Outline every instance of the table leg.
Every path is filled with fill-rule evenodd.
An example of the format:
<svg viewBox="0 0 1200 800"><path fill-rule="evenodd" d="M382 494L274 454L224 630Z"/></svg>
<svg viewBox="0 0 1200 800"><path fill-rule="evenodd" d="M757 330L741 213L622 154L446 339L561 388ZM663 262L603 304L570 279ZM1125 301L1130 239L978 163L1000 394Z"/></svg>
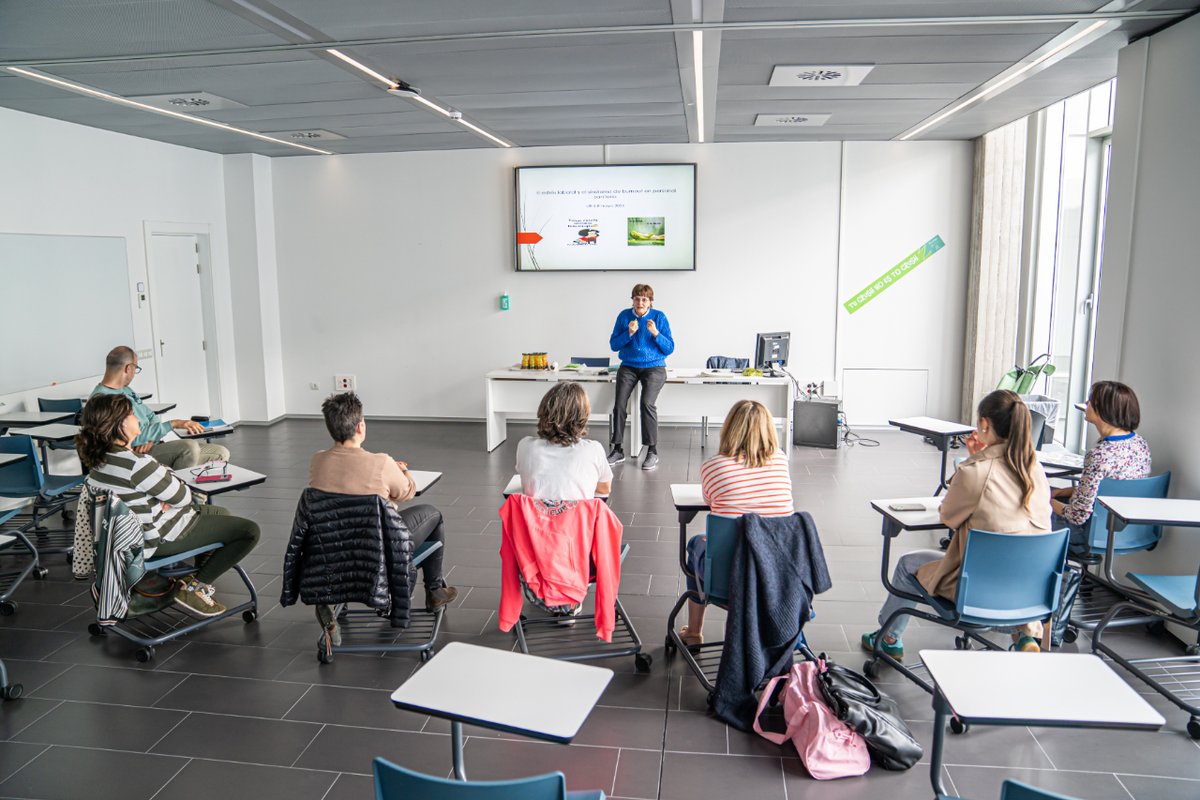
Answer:
<svg viewBox="0 0 1200 800"><path fill-rule="evenodd" d="M934 800L947 793L942 780L943 752L947 712L945 704L936 688L933 697L933 705L935 716L933 731L933 740L931 757L930 776L932 787L934 791Z"/></svg>
<svg viewBox="0 0 1200 800"><path fill-rule="evenodd" d="M48 442L42 439L39 443L39 448L41 453L43 473L46 477L50 476L48 454Z"/></svg>
<svg viewBox="0 0 1200 800"><path fill-rule="evenodd" d="M948 441L946 437L940 437L938 442L941 453L941 462L939 476L939 483L934 493L935 498L948 486L946 479L946 471L948 456Z"/></svg>
<svg viewBox="0 0 1200 800"><path fill-rule="evenodd" d="M451 721L452 750L454 775L457 780L466 781L464 761L462 725L461 721Z"/></svg>

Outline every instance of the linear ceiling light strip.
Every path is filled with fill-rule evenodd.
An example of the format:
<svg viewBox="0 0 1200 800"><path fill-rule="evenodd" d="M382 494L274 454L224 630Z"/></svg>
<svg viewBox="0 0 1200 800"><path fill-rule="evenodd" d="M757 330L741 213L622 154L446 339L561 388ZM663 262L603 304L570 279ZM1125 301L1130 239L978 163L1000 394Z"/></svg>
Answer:
<svg viewBox="0 0 1200 800"><path fill-rule="evenodd" d="M401 81L387 77L337 49L327 49L326 52L385 85L390 93L404 99L417 102L445 117L471 130L477 134L503 147L509 148L514 145L462 118L462 114L423 97L417 89Z"/></svg>
<svg viewBox="0 0 1200 800"><path fill-rule="evenodd" d="M1102 20L1092 24L1031 61L1016 67L983 87L974 94L960 101L897 137L897 141L907 141L928 129L944 121L951 116L1000 91L1031 70L1050 59L1059 55L1093 33L1106 26L1113 27L1114 23Z"/></svg>
<svg viewBox="0 0 1200 800"><path fill-rule="evenodd" d="M692 32L693 48L693 64L695 80L695 101L697 128L697 143L704 143L704 136L705 128L703 103L704 99L704 91L703 68L704 64L703 49L703 33L697 30Z"/></svg>
<svg viewBox="0 0 1200 800"><path fill-rule="evenodd" d="M324 150L306 145L284 140L224 123L176 111L160 108L45 74L17 67L7 67L8 71L32 79L59 86L75 92L113 103L185 121L251 137L260 140L323 155L334 155L331 151Z"/></svg>

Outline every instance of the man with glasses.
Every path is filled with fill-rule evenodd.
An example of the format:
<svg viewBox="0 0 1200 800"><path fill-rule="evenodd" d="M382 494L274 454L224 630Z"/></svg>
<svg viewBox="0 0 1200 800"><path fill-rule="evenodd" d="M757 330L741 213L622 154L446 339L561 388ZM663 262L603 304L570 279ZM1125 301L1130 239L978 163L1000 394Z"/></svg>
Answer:
<svg viewBox="0 0 1200 800"><path fill-rule="evenodd" d="M131 444L132 449L139 454L149 454L156 460L171 469L192 467L211 461L229 459L229 450L223 446L189 439L162 440L176 429L193 434L204 432L203 426L193 420L179 419L165 421L147 407L130 387L135 376L141 372L135 351L126 346L117 346L106 356L106 370L100 383L94 389L91 395L106 394L123 394L130 400L141 427L141 433Z"/></svg>

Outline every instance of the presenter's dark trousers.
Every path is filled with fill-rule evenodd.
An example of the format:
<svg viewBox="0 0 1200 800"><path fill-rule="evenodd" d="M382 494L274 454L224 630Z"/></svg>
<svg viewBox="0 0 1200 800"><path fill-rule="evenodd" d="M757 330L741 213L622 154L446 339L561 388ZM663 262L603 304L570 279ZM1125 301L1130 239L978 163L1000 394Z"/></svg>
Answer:
<svg viewBox="0 0 1200 800"><path fill-rule="evenodd" d="M627 415L628 402L636 384L641 384L641 396L640 409L642 428L642 444L657 449L658 431L658 423L656 401L666 379L666 367L635 368L622 364L618 370L616 377L614 419L612 445L623 446Z"/></svg>

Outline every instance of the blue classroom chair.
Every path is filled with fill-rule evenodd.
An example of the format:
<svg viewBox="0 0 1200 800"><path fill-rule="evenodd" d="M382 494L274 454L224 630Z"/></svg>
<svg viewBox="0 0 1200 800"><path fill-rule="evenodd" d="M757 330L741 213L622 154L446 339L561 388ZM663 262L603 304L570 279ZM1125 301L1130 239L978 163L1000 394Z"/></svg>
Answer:
<svg viewBox="0 0 1200 800"><path fill-rule="evenodd" d="M1052 617L1058 608L1069 537L1068 529L1036 534L1003 534L972 529L968 535L955 600L951 601L923 591L919 597L888 586L888 591L898 596L932 607L933 613L916 608L901 608L886 621L880 630L888 630L899 616L907 615L960 631L955 640L956 649L969 649L971 640L992 651L1004 649L981 635L982 630L1015 626ZM883 637L877 636L872 658L863 665L867 677L878 678L881 661L892 666L930 694L934 691L931 685L880 648Z"/></svg>
<svg viewBox="0 0 1200 800"><path fill-rule="evenodd" d="M1000 800L1075 800L1072 797L1012 780L1005 780L1001 788ZM964 800L966 799L947 795L939 795L938 800Z"/></svg>
<svg viewBox="0 0 1200 800"><path fill-rule="evenodd" d="M46 412L74 412L77 416L69 423L78 425L78 414L82 409L84 402L81 398L66 398L60 399L38 398L39 411ZM53 450L75 450L74 441L49 442L49 448Z"/></svg>
<svg viewBox="0 0 1200 800"><path fill-rule="evenodd" d="M72 553L74 541L74 528L48 529L41 526L42 521L55 513L62 512L66 515L70 510L66 507L78 499L78 491L85 481L85 475L47 475L43 471L35 442L27 435L11 434L0 438L0 453L12 453L26 455L25 459L0 470L0 497L28 500L32 502L31 520L22 530L27 531L41 555L56 553Z"/></svg>
<svg viewBox="0 0 1200 800"><path fill-rule="evenodd" d="M461 781L444 779L415 772L378 757L373 761L376 795L376 800L605 800L604 791L566 791L564 773L558 772L527 778L503 781Z"/></svg>

